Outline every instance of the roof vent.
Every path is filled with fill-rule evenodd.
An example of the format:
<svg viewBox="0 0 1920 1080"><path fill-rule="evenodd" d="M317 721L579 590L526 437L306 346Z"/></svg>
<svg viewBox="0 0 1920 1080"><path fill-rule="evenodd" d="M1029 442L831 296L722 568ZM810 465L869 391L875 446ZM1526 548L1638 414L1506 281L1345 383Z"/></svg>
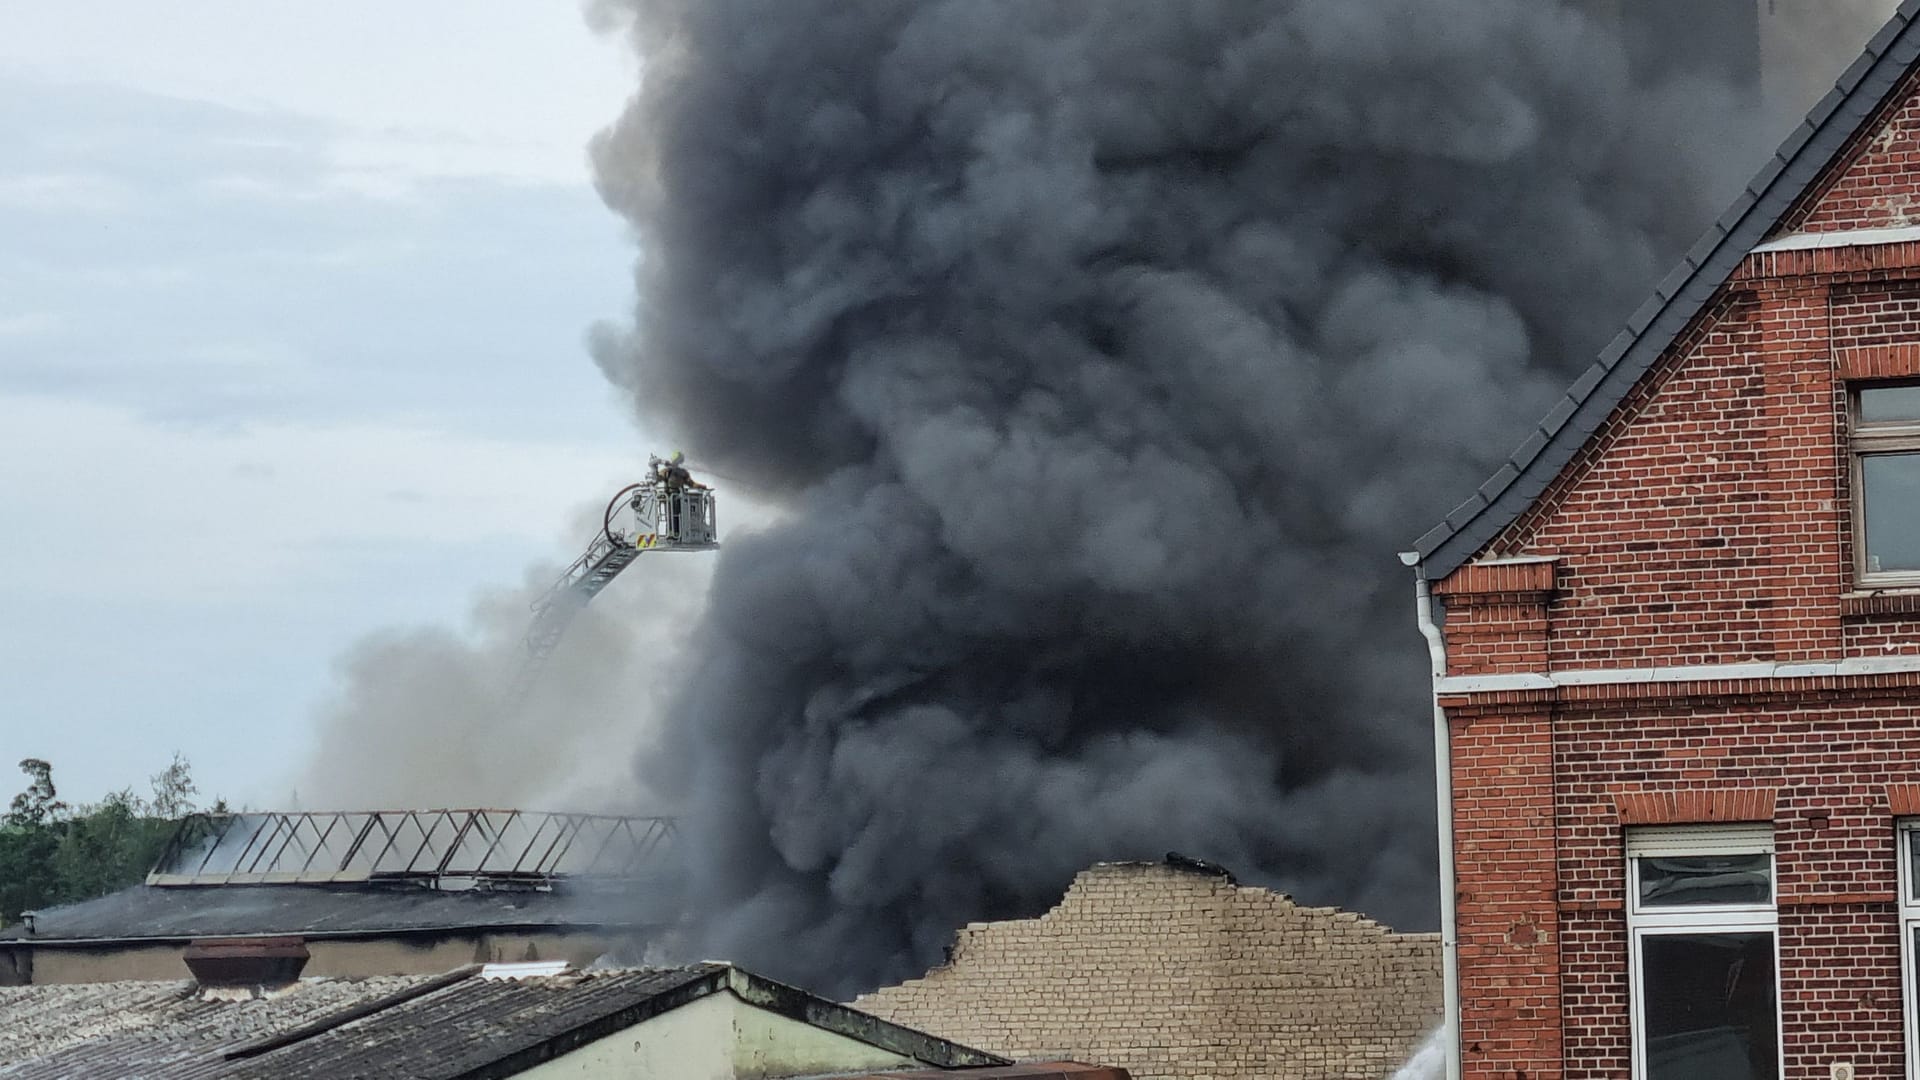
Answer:
<svg viewBox="0 0 1920 1080"><path fill-rule="evenodd" d="M245 991L263 992L288 986L297 980L310 955L301 937L196 939L183 951L183 959L202 990Z"/></svg>

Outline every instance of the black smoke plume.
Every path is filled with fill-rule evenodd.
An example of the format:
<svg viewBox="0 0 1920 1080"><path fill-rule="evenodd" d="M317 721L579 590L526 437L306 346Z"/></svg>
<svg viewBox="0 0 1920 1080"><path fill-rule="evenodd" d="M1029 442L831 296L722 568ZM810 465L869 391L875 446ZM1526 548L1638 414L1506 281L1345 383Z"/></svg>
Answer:
<svg viewBox="0 0 1920 1080"><path fill-rule="evenodd" d="M641 763L646 785L678 796L698 920L694 949L842 992L923 968L966 920L1034 913L1088 862L1183 851L1314 901L1352 906L1409 929L1433 926L1433 825L1424 661L1397 552L1478 485L1758 163L1758 95L1714 41L1623 35L1609 5L1492 0L623 0L600 12L625 26L641 59L641 91L593 150L602 198L632 224L641 251L633 326L597 337L596 358L656 430L673 430L697 463L782 495L783 520L723 550L663 746Z"/></svg>

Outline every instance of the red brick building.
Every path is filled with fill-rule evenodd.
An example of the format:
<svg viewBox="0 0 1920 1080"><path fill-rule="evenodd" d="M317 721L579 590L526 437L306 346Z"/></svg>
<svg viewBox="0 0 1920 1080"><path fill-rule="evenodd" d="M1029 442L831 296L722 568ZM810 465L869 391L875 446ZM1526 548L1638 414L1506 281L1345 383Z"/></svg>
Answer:
<svg viewBox="0 0 1920 1080"><path fill-rule="evenodd" d="M1464 1076L1678 1080L1920 1076L1920 586L1920 20L1920 0L1908 0L1890 25L1497 476L1417 546L1423 619L1434 652L1444 825L1452 830L1448 912Z"/></svg>

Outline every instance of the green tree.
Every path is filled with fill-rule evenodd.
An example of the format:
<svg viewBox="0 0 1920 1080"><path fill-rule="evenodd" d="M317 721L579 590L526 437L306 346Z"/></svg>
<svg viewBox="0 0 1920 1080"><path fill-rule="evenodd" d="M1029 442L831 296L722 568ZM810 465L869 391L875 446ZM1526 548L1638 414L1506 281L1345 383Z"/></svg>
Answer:
<svg viewBox="0 0 1920 1080"><path fill-rule="evenodd" d="M60 890L54 863L59 843L58 820L66 808L57 801L49 762L31 758L19 762L20 769L29 776L28 788L13 799L6 814L0 817L0 926L18 920L22 911L33 909Z"/></svg>
<svg viewBox="0 0 1920 1080"><path fill-rule="evenodd" d="M28 758L19 762L19 768L31 778L27 789L14 797L5 820L6 824L32 827L45 825L57 820L67 807L57 800L57 791L52 780L50 763L40 759Z"/></svg>
<svg viewBox="0 0 1920 1080"><path fill-rule="evenodd" d="M195 810L192 798L199 791L192 779L188 762L177 751L167 768L150 778L152 794L151 811L153 817L176 820Z"/></svg>
<svg viewBox="0 0 1920 1080"><path fill-rule="evenodd" d="M27 758L19 765L29 778L27 789L12 800L8 812L0 818L0 926L18 920L23 912L99 896L141 881L154 864L181 819L194 811L193 795L197 793L188 762L176 754L168 767L151 778L152 799L141 798L128 788L110 794L97 803L71 807L59 801L48 762Z"/></svg>

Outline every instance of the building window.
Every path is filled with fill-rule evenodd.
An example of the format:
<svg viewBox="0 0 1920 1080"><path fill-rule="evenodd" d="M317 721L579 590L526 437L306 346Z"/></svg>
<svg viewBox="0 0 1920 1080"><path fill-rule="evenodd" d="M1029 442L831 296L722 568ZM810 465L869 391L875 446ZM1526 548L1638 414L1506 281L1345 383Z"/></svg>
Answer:
<svg viewBox="0 0 1920 1080"><path fill-rule="evenodd" d="M1920 1009L1920 818L1901 821L1896 834L1898 845L1901 949L1906 1007L1905 1027L1908 1044L1908 1076L1920 1076L1920 1019L1915 1010Z"/></svg>
<svg viewBox="0 0 1920 1080"><path fill-rule="evenodd" d="M1920 385L1864 385L1852 389L1852 434L1855 549L1857 553L1857 582L1862 588L1920 586Z"/></svg>
<svg viewBox="0 0 1920 1080"><path fill-rule="evenodd" d="M1776 989L1777 950L1772 831L1770 824L1630 829L1626 837L1634 1075L1639 1080L1778 1080L1780 1031Z"/></svg>

